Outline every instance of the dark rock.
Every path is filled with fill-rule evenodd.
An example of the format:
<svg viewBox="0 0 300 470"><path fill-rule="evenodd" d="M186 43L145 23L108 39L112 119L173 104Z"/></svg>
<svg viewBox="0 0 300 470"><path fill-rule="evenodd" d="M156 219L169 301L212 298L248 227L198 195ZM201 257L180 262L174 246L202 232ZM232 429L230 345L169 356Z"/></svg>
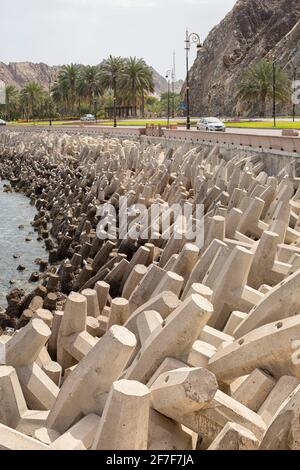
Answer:
<svg viewBox="0 0 300 470"><path fill-rule="evenodd" d="M245 116L245 107L236 101L237 86L245 69L263 58L269 58L273 55L278 58L280 65L292 74L292 61L299 67L300 63L299 47L300 43L300 0L238 0L229 14L211 31L199 52L190 72L191 115L200 116L208 115L235 116L240 113ZM249 114L257 114L258 109L251 109ZM182 96L186 92L183 87Z"/></svg>
<svg viewBox="0 0 300 470"><path fill-rule="evenodd" d="M40 276L38 272L33 272L30 277L29 280L29 282L38 282L39 280L39 276Z"/></svg>
<svg viewBox="0 0 300 470"><path fill-rule="evenodd" d="M7 300L8 306L6 310L6 314L10 317L12 317L19 318L22 312L21 308L21 304L25 294L25 291L22 289L14 289L6 296Z"/></svg>
<svg viewBox="0 0 300 470"><path fill-rule="evenodd" d="M22 271L21 272L26 270L26 267L23 265L19 265L17 268L18 271Z"/></svg>

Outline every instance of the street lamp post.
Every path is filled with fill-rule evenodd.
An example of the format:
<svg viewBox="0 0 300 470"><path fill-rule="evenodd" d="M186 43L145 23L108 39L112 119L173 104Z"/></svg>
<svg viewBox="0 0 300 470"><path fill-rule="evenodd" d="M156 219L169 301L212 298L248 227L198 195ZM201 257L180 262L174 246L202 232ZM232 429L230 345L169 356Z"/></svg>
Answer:
<svg viewBox="0 0 300 470"><path fill-rule="evenodd" d="M295 65L293 65L293 90L295 93L296 89L296 85L297 73L297 69ZM293 101L293 122L295 122L296 112L296 104L294 99Z"/></svg>
<svg viewBox="0 0 300 470"><path fill-rule="evenodd" d="M93 97L94 111L95 121L97 125L97 99L95 93L96 92L93 92Z"/></svg>
<svg viewBox="0 0 300 470"><path fill-rule="evenodd" d="M175 72L173 68L172 75L172 117L174 120L175 116Z"/></svg>
<svg viewBox="0 0 300 470"><path fill-rule="evenodd" d="M51 77L49 74L48 81L49 89L48 87L49 95L49 103L48 107L49 115L49 126L52 126L51 108Z"/></svg>
<svg viewBox="0 0 300 470"><path fill-rule="evenodd" d="M114 128L118 127L117 126L117 122L116 109L116 102L117 96L116 98L117 92L117 79L115 74L113 77L113 110Z"/></svg>
<svg viewBox="0 0 300 470"><path fill-rule="evenodd" d="M169 130L170 124L170 76L171 72L169 69L166 74L167 84L168 88L167 89L167 127Z"/></svg>
<svg viewBox="0 0 300 470"><path fill-rule="evenodd" d="M190 91L189 70L189 54L191 46L191 43L196 44L196 46L198 50L202 47L200 37L197 33L190 33L190 35L187 28L186 33L186 38L185 42L186 46L185 48L186 52L186 94L187 116L187 125L186 123L187 130L190 130L191 126L190 111Z"/></svg>
<svg viewBox="0 0 300 470"><path fill-rule="evenodd" d="M126 68L122 67L118 70L115 70L112 77L113 97L113 114L114 128L118 127L117 126L117 83L118 75L120 75L124 73L125 69Z"/></svg>
<svg viewBox="0 0 300 470"><path fill-rule="evenodd" d="M273 69L273 111L274 127L276 127L276 61L273 57L272 65Z"/></svg>

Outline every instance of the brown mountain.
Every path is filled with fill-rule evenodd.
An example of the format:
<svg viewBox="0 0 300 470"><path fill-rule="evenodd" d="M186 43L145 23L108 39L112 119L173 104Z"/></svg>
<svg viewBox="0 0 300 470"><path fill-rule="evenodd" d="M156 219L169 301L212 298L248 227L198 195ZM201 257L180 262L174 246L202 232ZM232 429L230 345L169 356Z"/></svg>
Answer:
<svg viewBox="0 0 300 470"><path fill-rule="evenodd" d="M36 81L45 88L48 88L49 76L53 82L56 78L60 69L59 65L51 67L43 63L35 64L36 63L26 62L10 63L7 65L0 61L0 80L4 81L5 85L12 85L19 89L23 87L27 83L31 81Z"/></svg>
<svg viewBox="0 0 300 470"><path fill-rule="evenodd" d="M204 43L204 47L200 50L190 73L191 105L193 115L222 115L233 116L239 112L245 115L245 110L241 104L236 102L237 85L244 70L252 64L263 58L267 58L273 55L278 59L282 67L291 72L291 60L299 67L299 79L300 77L300 0L238 0L231 12L210 33Z"/></svg>
<svg viewBox="0 0 300 470"><path fill-rule="evenodd" d="M153 73L154 82L155 86L155 90L156 94L160 95L162 93L167 92L168 87L166 78L161 75L152 67L150 67ZM181 90L184 82L181 80L175 82L174 87L175 93L180 93Z"/></svg>
<svg viewBox="0 0 300 470"><path fill-rule="evenodd" d="M36 63L26 62L10 63L7 65L0 61L0 79L7 85L13 85L19 89L23 87L27 83L31 81L36 81L46 89L48 86L50 76L53 83L56 79L61 66L49 66L44 63ZM151 68L153 72L155 87L155 93L159 95L167 90L167 80L162 76L153 68ZM183 84L182 80L175 83L175 88L176 92L180 92Z"/></svg>

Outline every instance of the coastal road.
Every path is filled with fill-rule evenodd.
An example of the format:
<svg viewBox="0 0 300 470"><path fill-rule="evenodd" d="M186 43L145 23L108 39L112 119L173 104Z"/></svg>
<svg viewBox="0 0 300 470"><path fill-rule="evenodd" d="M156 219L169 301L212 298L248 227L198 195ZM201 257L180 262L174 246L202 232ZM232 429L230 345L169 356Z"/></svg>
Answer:
<svg viewBox="0 0 300 470"><path fill-rule="evenodd" d="M165 138L184 140L192 142L203 142L207 141L217 144L221 143L240 148L245 147L269 150L295 154L300 155L300 136L282 136L282 130L278 129L227 128L226 133L211 132L205 131L198 131L194 128L188 131L183 127L178 127L178 130L165 130ZM112 131L112 134L119 135L140 136L139 128L135 126L119 126L114 130L113 126L87 125L83 126L78 123L71 123L68 125L57 125L52 127L53 131L63 132L69 130L75 132L81 131L93 134L99 134ZM29 131L36 130L50 130L49 126L7 126L15 130Z"/></svg>
<svg viewBox="0 0 300 470"><path fill-rule="evenodd" d="M258 128L235 128L226 127L226 133L235 134L257 135L268 136L282 136L282 129L270 129L264 128L266 129ZM92 125L85 125L86 129L87 128L97 129L99 126L91 124ZM120 128L127 128L134 129L138 126L133 126L127 125L129 126L117 126ZM80 124L72 124L71 127L81 127ZM178 130L185 130L185 127L178 127ZM191 131L197 132L197 128L192 128ZM113 126L104 126L108 128L113 128ZM298 130L299 135L300 137L300 130ZM69 127L65 125L61 127ZM201 131L204 132L206 131Z"/></svg>
<svg viewBox="0 0 300 470"><path fill-rule="evenodd" d="M240 134L249 135L277 137L282 137L282 129L262 128L244 128L226 127L226 134ZM73 123L62 125L56 125L52 127L57 129L76 128L82 128L83 126L79 123ZM85 124L84 127L86 129L92 129L92 130L101 128L113 129L113 126L104 126L92 124ZM143 126L133 126L127 125L125 126L119 125L118 128L129 129L136 129L139 127L145 127ZM297 136L292 136L295 138L300 138L300 134L300 130L294 129L299 135ZM5 128L14 127L16 126L7 125L9 126L3 126L2 130L5 130ZM185 127L178 126L178 130L185 131ZM190 131L197 133L197 129L193 127ZM207 132L208 136L210 133L207 131L201 129L201 132Z"/></svg>
<svg viewBox="0 0 300 470"><path fill-rule="evenodd" d="M282 129L268 129L254 128L256 129L250 128L227 128L225 133L240 134L260 135L267 136L282 136ZM298 132L299 134L300 136L300 132Z"/></svg>

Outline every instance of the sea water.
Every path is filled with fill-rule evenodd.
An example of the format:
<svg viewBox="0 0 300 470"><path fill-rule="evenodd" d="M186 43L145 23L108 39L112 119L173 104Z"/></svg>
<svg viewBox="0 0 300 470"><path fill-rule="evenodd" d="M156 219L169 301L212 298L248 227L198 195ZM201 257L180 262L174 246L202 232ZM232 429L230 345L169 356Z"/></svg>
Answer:
<svg viewBox="0 0 300 470"><path fill-rule="evenodd" d="M33 271L39 271L39 266L34 263L36 258L48 259L48 255L42 242L37 241L38 236L30 223L33 219L36 213L35 207L30 204L30 199L19 193L7 193L3 192L5 181L0 181L0 307L7 307L6 296L9 291L15 288L22 288L27 292L33 289L35 284L28 282L30 276ZM17 270L19 265L23 265L27 268L22 272ZM24 241L28 236L33 240L29 242ZM13 258L15 254L19 257L17 259ZM18 226L25 226L20 230ZM14 285L9 283L14 280Z"/></svg>

